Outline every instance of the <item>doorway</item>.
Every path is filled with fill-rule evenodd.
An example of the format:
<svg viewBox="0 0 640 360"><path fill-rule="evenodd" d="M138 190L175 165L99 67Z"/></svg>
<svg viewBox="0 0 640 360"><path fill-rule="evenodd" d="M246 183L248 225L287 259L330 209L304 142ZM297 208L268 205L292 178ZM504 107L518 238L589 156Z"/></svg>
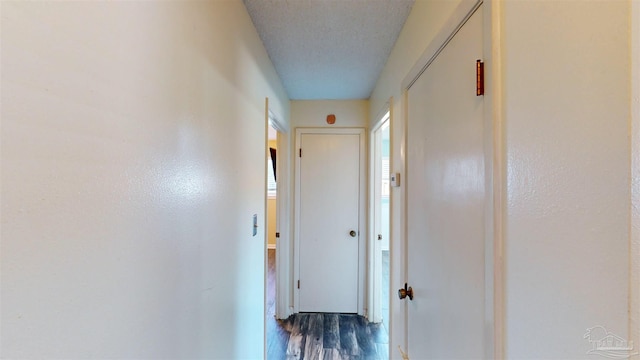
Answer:
<svg viewBox="0 0 640 360"><path fill-rule="evenodd" d="M277 228L278 212L278 185L277 181L278 165L278 131L274 128L272 118L268 120L267 134L266 165L267 192L266 203L266 219L267 229L266 234L267 242L266 246L267 250L266 293L266 318L267 352L271 351L270 348L281 342L279 338L285 336L278 324L276 317L277 289L276 262L277 241L280 235Z"/></svg>
<svg viewBox="0 0 640 360"><path fill-rule="evenodd" d="M370 272L370 300L369 304L371 311L370 318L373 322L382 323L388 334L389 326L389 295L390 221L390 113L388 110L372 131L371 175L372 173L371 192L372 202L370 248L371 265Z"/></svg>
<svg viewBox="0 0 640 360"><path fill-rule="evenodd" d="M288 159L290 151L289 129L279 116L270 110L268 97L265 101L265 154L264 161L265 176L264 180L265 186L265 216L264 220L265 282L264 304L265 308L265 355L274 351L282 351L281 346L283 337L288 336L283 331L277 319L286 318L290 313L292 292L290 288L290 263L291 259L290 226L289 216L290 212L290 163Z"/></svg>
<svg viewBox="0 0 640 360"><path fill-rule="evenodd" d="M329 129L314 129L304 128L296 131L296 236L295 256L296 260L296 308L298 312L363 313L364 268L366 229L364 224L365 192L364 130L351 128Z"/></svg>

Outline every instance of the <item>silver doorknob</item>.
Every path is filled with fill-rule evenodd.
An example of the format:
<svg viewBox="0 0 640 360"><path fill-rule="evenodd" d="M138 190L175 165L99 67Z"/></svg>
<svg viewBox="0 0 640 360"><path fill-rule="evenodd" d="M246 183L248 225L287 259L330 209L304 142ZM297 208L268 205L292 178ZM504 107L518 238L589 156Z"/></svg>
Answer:
<svg viewBox="0 0 640 360"><path fill-rule="evenodd" d="M350 236L352 237L356 237L357 234L355 230L351 230L349 233Z"/></svg>

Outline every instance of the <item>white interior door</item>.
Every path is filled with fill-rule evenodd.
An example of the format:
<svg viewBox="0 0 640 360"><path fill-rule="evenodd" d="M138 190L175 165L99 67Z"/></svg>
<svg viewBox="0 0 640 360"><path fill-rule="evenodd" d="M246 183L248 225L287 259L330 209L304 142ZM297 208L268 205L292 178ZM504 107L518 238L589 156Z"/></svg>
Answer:
<svg viewBox="0 0 640 360"><path fill-rule="evenodd" d="M485 178L483 120L483 96L476 96L476 59L482 59L483 16L481 6L470 18L411 87L408 92L407 155L407 257L408 281L414 292L414 300L408 302L408 354L411 359L467 359L483 357L485 340L485 256L484 245L485 223Z"/></svg>
<svg viewBox="0 0 640 360"><path fill-rule="evenodd" d="M298 194L299 294L299 312L310 312L358 313L359 300L360 239L361 183L363 166L361 156L363 137L363 131L356 129L351 131L345 130L340 133L299 133L298 138L299 157L298 176Z"/></svg>

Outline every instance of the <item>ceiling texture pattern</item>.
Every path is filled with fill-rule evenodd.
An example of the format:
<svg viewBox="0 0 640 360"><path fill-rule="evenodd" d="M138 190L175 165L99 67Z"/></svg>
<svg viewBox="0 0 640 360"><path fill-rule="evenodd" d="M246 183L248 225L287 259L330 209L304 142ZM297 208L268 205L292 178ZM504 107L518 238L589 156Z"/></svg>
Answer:
<svg viewBox="0 0 640 360"><path fill-rule="evenodd" d="M245 5L291 100L347 99L368 99L413 5L414 0L244 0Z"/></svg>

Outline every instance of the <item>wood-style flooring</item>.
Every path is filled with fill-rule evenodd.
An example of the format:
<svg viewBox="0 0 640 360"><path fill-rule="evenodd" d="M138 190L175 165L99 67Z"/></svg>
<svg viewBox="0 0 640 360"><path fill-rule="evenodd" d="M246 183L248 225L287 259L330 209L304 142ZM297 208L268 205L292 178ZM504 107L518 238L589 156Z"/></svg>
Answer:
<svg viewBox="0 0 640 360"><path fill-rule="evenodd" d="M285 320L275 320L275 250L269 250L268 257L267 300L267 360L289 359L310 360L341 360L388 359L389 352L387 331L382 323L378 324L370 323L363 317L351 314L307 313L295 314Z"/></svg>

